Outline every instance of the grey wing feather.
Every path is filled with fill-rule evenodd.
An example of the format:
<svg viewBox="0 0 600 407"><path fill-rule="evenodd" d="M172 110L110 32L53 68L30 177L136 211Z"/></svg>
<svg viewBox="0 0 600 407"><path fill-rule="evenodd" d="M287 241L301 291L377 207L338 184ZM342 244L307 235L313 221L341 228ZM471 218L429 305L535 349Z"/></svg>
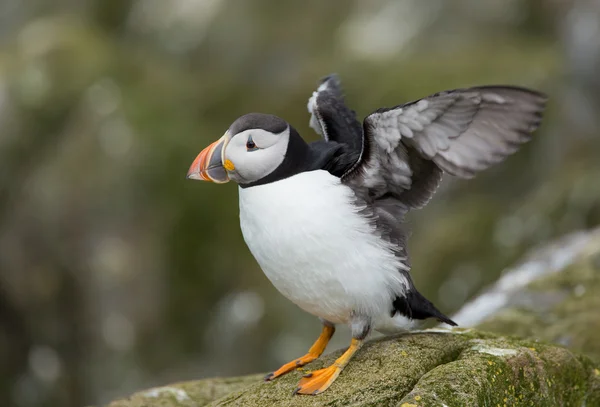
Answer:
<svg viewBox="0 0 600 407"><path fill-rule="evenodd" d="M351 178L350 183L364 185L374 197L390 195L401 201L408 208L419 208L425 205L433 195L442 177L442 171L464 178L468 178L502 160L517 150L520 145L531 139L531 133L539 126L546 101L546 96L537 92L522 88L505 86L488 86L442 92L420 100L388 109L380 109L368 116L363 125L369 151L360 164L360 176Z"/></svg>

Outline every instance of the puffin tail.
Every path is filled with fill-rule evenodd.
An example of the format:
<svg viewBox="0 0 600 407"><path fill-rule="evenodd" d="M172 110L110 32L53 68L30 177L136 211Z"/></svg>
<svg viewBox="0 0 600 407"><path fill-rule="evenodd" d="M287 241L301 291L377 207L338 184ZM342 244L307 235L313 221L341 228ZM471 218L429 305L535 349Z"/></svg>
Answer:
<svg viewBox="0 0 600 407"><path fill-rule="evenodd" d="M429 318L435 318L439 321L452 326L456 326L459 325L445 315L436 308L434 304L427 299L412 286L403 296L396 297L393 303L394 313L397 312L411 319L416 319L421 320Z"/></svg>

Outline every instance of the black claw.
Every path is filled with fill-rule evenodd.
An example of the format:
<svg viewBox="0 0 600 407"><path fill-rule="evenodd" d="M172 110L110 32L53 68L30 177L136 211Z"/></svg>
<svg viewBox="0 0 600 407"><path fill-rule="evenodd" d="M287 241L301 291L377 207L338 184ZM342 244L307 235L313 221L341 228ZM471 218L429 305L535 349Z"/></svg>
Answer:
<svg viewBox="0 0 600 407"><path fill-rule="evenodd" d="M301 361L300 360L296 360L295 362L296 366L300 366L301 365Z"/></svg>
<svg viewBox="0 0 600 407"><path fill-rule="evenodd" d="M264 381L271 381L273 379L274 373L275 372L272 372L268 374L264 377Z"/></svg>
<svg viewBox="0 0 600 407"><path fill-rule="evenodd" d="M312 394L313 395L317 395L319 392L319 390L315 390Z"/></svg>
<svg viewBox="0 0 600 407"><path fill-rule="evenodd" d="M295 395L297 395L298 391L302 388L298 387L297 388L296 387L292 393L293 397Z"/></svg>
<svg viewBox="0 0 600 407"><path fill-rule="evenodd" d="M302 376L305 378L309 378L313 376L313 373L308 373Z"/></svg>

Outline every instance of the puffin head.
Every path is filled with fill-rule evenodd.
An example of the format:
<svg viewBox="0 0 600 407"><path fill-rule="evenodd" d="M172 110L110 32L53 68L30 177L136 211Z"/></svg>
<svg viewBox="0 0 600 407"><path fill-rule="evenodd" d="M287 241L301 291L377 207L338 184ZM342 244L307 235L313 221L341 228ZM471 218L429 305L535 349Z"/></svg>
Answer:
<svg viewBox="0 0 600 407"><path fill-rule="evenodd" d="M225 183L232 179L242 187L255 185L279 179L284 178L291 168L289 157L299 157L306 148L306 144L294 129L284 120L274 115L251 113L240 117L233 123L221 138L201 151L190 167L187 175L189 179L209 181L216 183ZM291 149L291 144L297 148Z"/></svg>

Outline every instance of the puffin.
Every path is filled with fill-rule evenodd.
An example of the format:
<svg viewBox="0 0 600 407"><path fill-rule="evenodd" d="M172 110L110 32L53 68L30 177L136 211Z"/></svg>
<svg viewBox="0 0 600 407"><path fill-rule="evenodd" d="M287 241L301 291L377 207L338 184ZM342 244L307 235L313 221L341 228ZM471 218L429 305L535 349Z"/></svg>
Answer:
<svg viewBox="0 0 600 407"><path fill-rule="evenodd" d="M417 290L410 273L411 267L407 251L408 232L403 219L410 210L422 208L431 200L445 173L461 178L469 178L503 160L531 138L541 121L547 98L540 92L516 86L482 86L443 91L421 99L388 108L379 108L359 122L354 111L346 105L339 78L334 74L322 79L308 101L309 125L323 138L308 144L289 123L273 114L248 113L235 120L221 138L202 150L189 169L187 178L222 184L232 180L238 184L240 226L246 244L266 276L280 293L304 310L320 319L322 326L320 335L305 355L285 364L264 378L271 381L316 359L323 353L338 324L346 324L351 330L351 345L331 366L303 375L293 393L315 395L329 388L373 330L387 335L414 330L424 319L433 318L452 327L457 325Z"/></svg>

